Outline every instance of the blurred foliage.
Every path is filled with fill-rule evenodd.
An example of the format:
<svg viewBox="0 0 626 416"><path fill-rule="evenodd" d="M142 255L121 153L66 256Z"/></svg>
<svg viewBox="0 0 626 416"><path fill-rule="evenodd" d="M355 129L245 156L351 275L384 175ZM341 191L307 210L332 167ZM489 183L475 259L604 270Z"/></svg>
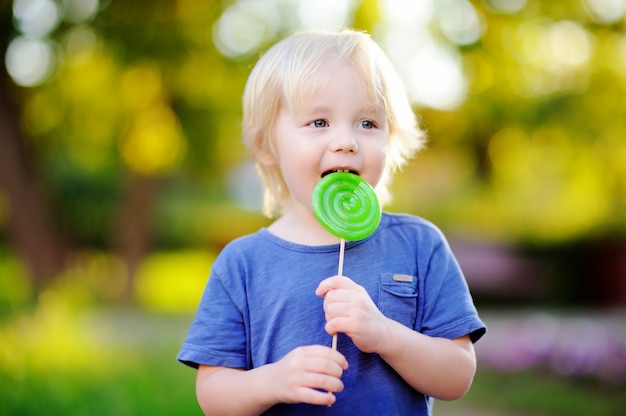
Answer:
<svg viewBox="0 0 626 416"><path fill-rule="evenodd" d="M485 31L479 43L462 47L463 67L470 80L468 97L462 105L448 113L426 109L421 111L431 137L431 148L421 155L401 179L399 194L408 198L399 204L409 210L413 207L451 228L512 240L529 239L550 242L560 242L614 230L623 235L626 228L626 107L626 67L624 17L608 26L592 21L584 2L530 2L516 14L494 13L482 2L475 2L485 21Z"/></svg>
<svg viewBox="0 0 626 416"><path fill-rule="evenodd" d="M92 250L75 253L71 263L64 274L58 278L36 297L27 271L19 260L12 255L0 252L0 321L22 314L41 313L50 318L50 322L63 321L67 315L75 315L94 308L98 309L119 301L122 297L126 282L126 270L121 258L105 252ZM143 260L137 273L135 288L136 305L147 311L177 315L187 315L194 312L202 294L215 254L208 250L199 250L195 249L152 253ZM55 316L55 311L63 312L63 316Z"/></svg>
<svg viewBox="0 0 626 416"><path fill-rule="evenodd" d="M485 28L479 40L469 45L456 45L470 90L464 102L450 111L416 107L430 136L430 146L397 181L394 208L422 214L449 228L509 239L529 238L560 241L595 233L603 229L626 229L626 145L623 139L626 128L626 39L623 32L624 19L604 25L594 21L584 0L569 3L529 1L513 14L492 7L500 2L472 2ZM92 20L81 24L63 24L51 35L64 54L51 79L34 88L13 90L22 111L22 131L37 152L37 160L65 231L84 244L105 244L107 231L115 220L123 182L128 171L197 184L197 189L212 194L213 200L229 199L227 173L246 157L239 139L240 97L249 68L256 59L254 51L235 58L224 57L215 47L214 28L221 14L235 6L220 2L160 1L106 3ZM348 23L382 36L385 27L376 24L381 12L375 1L365 1L348 16ZM287 23L279 23L258 47L257 52L289 30L298 27L297 16ZM186 232L194 231L193 215L188 215L189 223L167 216L155 222L175 222ZM162 203L176 189L162 185ZM199 201L191 197L180 203L210 205L213 201ZM433 19L432 32L445 40ZM253 2L239 2L240 7L253 7ZM578 43L564 39L568 36L580 37ZM223 242L232 238L232 234L219 238ZM281 1L275 7L289 8Z"/></svg>
<svg viewBox="0 0 626 416"><path fill-rule="evenodd" d="M149 310L165 311L171 313L192 313L198 304L206 283L206 278L209 274L212 263L215 256L199 250L192 252L161 253L150 257L144 261L138 273L136 287L139 304Z"/></svg>
<svg viewBox="0 0 626 416"><path fill-rule="evenodd" d="M258 0L11 1L0 0L0 44L3 53L14 39L41 40L55 56L41 81L25 86L7 79L0 92L17 110L15 122L55 221L72 247L66 270L36 296L29 270L17 256L8 234L14 227L9 194L0 188L0 414L122 414L199 413L187 369L172 360L187 326L162 314L187 313L195 308L214 255L226 242L269 223L259 213L258 184L240 139L241 95L249 71L262 50L293 30L341 24L369 31L390 54L397 66L412 61L410 54L426 48L422 38L396 32L402 27L416 28L453 61L463 78L455 92L460 98L454 106L438 107L416 99L414 108L429 136L429 147L395 179L393 210L416 213L434 221L448 233L529 246L541 255L568 265L554 292L573 303L595 291L618 293L601 275L622 278L626 225L626 0L541 1L537 0L376 0L328 1ZM550 414L615 414L624 407L623 395L604 392L602 386L573 384L530 372L522 375L478 374L468 403L493 403L505 413L517 409ZM139 213L149 220L149 254L136 265L136 303L153 314L136 319L137 311L124 311L101 318L102 307L123 298L128 286L128 263L119 252L119 235L133 181L156 190ZM40 24L30 28L12 15L16 4L54 6L59 18L43 33ZM401 71L410 82L454 84L445 70L425 75L420 71L435 55ZM27 60L27 70L37 70L36 60Z"/></svg>
<svg viewBox="0 0 626 416"><path fill-rule="evenodd" d="M41 38L52 45L56 58L49 75L31 86L10 85L4 91L19 110L19 126L61 231L79 250L113 250L117 245L130 183L134 177L151 178L156 190L144 215L149 221L151 249L177 249L191 247L221 247L232 239L269 223L258 212L258 185L240 139L240 99L248 72L262 50L294 29L340 24L370 31L398 62L396 47L408 53L421 49L421 38L391 36L401 25L416 26L412 21L395 22L404 15L424 23L431 43L452 56L464 79L462 101L442 109L416 100L415 109L429 135L429 148L397 177L393 191L395 199L389 209L423 215L453 234L476 236L515 244L558 245L616 235L619 242L626 238L626 46L624 2L579 0L568 2L544 2L537 0L450 0L443 2L424 1L413 10L401 1L379 0L322 3L318 14L299 1L142 1L78 2L71 0L56 3L59 19ZM0 238L6 240L11 218L5 195L0 195ZM27 30L19 18L4 42L9 42ZM96 4L94 11L79 20L80 6ZM0 2L1 14L11 13L11 1ZM446 82L446 73L434 73L432 82ZM424 76L406 69L401 72L409 79Z"/></svg>
<svg viewBox="0 0 626 416"><path fill-rule="evenodd" d="M0 337L3 341L0 346L0 415L58 415L79 414L104 415L201 414L194 396L194 381L189 369L181 365L174 358L189 318L169 317L164 315L140 313L135 310L97 311L86 312L74 304L73 300L56 291L48 291L32 312L10 322L0 323Z"/></svg>
<svg viewBox="0 0 626 416"><path fill-rule="evenodd" d="M5 316L16 315L28 307L33 301L33 293L30 281L29 282L27 273L22 263L16 258L0 251L0 323Z"/></svg>
<svg viewBox="0 0 626 416"><path fill-rule="evenodd" d="M104 252L91 251L77 253L66 273L40 293L35 303L27 273L16 259L3 253L0 257L0 385L0 415L51 415L84 414L98 415L201 414L194 395L194 380L190 370L176 361L175 357L203 289L212 257L205 251L157 253L147 258L139 272L137 283L137 297L140 308L119 306L110 309L111 302L119 298L124 288L124 268L122 260Z"/></svg>
<svg viewBox="0 0 626 416"><path fill-rule="evenodd" d="M164 312L154 308L149 312L126 308L84 308L84 295L77 295L76 287L84 286L82 276L75 275L42 294L40 302L29 312L9 321L0 321L0 406L0 415L56 415L79 414L104 415L201 414L194 395L194 372L177 362L174 358L190 322L189 314L173 315L167 305ZM477 373L471 390L464 398L452 403L436 402L435 413L443 415L450 414L527 415L620 415L625 405L624 380L613 383L600 382L595 378L582 379L535 368L520 369L516 365L498 372L483 365ZM197 252L174 256L180 260L197 256ZM501 324L508 322L497 314ZM589 325L586 331L594 331L594 325ZM579 354L574 342L570 347ZM507 333L514 330L506 325ZM482 349L482 340L476 347Z"/></svg>
<svg viewBox="0 0 626 416"><path fill-rule="evenodd" d="M478 370L471 391L454 406L460 409L476 407L483 410L488 403L489 411L485 414L516 415L579 416L592 415L612 416L622 413L625 402L624 387L607 388L591 381L569 381L549 373L524 371L504 373Z"/></svg>

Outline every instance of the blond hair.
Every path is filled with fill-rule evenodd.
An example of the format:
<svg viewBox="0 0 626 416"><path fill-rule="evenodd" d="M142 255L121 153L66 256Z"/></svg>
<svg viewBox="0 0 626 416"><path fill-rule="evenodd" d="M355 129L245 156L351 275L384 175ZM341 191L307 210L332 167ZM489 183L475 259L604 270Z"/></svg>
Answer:
<svg viewBox="0 0 626 416"><path fill-rule="evenodd" d="M243 140L255 159L257 170L264 187L263 213L270 217L280 215L285 209L289 199L289 191L278 166L261 163L258 157L262 153L276 155L273 137L275 123L281 100L285 100L289 105L299 104L313 95L322 83L322 74L330 59L351 64L362 77L370 99L377 104L382 103L386 114L390 135L384 172L376 188L379 199L383 205L391 199L388 188L391 178L424 144L424 134L419 128L402 83L396 72L382 50L367 34L348 29L336 32L309 31L293 34L274 45L261 56L249 76L243 96Z"/></svg>

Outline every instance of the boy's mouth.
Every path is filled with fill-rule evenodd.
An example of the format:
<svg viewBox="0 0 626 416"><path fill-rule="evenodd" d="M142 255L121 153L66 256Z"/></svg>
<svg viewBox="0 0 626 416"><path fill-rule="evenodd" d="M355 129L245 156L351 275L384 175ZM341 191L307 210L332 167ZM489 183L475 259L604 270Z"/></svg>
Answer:
<svg viewBox="0 0 626 416"><path fill-rule="evenodd" d="M327 171L326 171L320 176L323 178L328 175L333 173L340 172L344 172L354 174L358 176L358 172L355 171L350 169L332 169Z"/></svg>

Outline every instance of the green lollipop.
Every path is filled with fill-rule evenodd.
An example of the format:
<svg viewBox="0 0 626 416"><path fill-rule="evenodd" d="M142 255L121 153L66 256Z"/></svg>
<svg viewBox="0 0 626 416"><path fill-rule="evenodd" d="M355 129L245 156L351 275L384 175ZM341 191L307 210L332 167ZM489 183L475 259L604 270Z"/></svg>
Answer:
<svg viewBox="0 0 626 416"><path fill-rule="evenodd" d="M369 183L357 175L347 172L335 172L324 177L314 188L312 199L313 213L324 228L334 235L342 239L354 241L366 238L375 231L381 220L382 210L375 191Z"/></svg>
<svg viewBox="0 0 626 416"><path fill-rule="evenodd" d="M336 172L325 176L314 188L312 198L312 205L314 214L323 227L332 234L341 239L338 272L338 276L343 276L343 269L345 246L345 240L357 241L366 238L375 231L381 220L382 210L376 194L371 185L357 175L347 172ZM332 349L337 351L337 333L332 336Z"/></svg>

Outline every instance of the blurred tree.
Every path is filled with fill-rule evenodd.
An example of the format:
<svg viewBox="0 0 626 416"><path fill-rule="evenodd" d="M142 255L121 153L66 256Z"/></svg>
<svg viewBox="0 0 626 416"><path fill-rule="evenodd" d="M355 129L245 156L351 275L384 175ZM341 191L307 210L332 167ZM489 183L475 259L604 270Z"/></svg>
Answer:
<svg viewBox="0 0 626 416"><path fill-rule="evenodd" d="M309 2L288 0L177 1L0 0L0 48L6 63L0 73L0 181L9 219L0 229L11 230L16 246L31 268L36 286L60 271L70 249L91 248L119 251L127 264L129 295L135 269L153 242L168 247L204 244L220 245L261 223L259 218L234 205L233 182L246 193L254 184L240 139L240 98L249 69L266 47L294 29L351 26L368 31L381 43L403 75L430 139L429 148L397 178L394 208L423 215L450 230L502 240L559 244L616 230L626 235L626 46L624 0L578 0L570 2L542 2L538 0L366 0ZM21 60L17 57L17 40L39 54ZM16 72L21 61L23 74Z"/></svg>
<svg viewBox="0 0 626 416"><path fill-rule="evenodd" d="M8 75L4 65L1 65L0 71L0 185L4 190L11 219L9 231L17 249L30 267L35 286L40 287L63 270L66 256L66 244L56 227L50 213L49 204L39 181L39 173L29 144L24 138L19 122L19 102L15 100L15 88ZM0 54L4 57L12 32L12 14L9 1L3 1L0 7Z"/></svg>
<svg viewBox="0 0 626 416"><path fill-rule="evenodd" d="M463 40L459 33L446 31L445 17L453 14L449 10L433 19L433 31L446 42L455 43L467 82L467 93L462 103L448 110L427 107L419 109L430 135L430 148L407 170L406 183L399 183L400 194L409 196L399 201L402 208L419 207L420 212L446 227L491 238L556 244L609 232L623 235L626 230L626 115L626 63L624 26L626 1L593 1L555 2L499 0L476 0L471 2L479 17L480 36L469 43L458 43ZM467 22L461 18L454 27L462 34ZM429 178L415 184L411 177ZM464 0L443 2L460 5Z"/></svg>
<svg viewBox="0 0 626 416"><path fill-rule="evenodd" d="M88 247L117 248L126 261L129 273L128 293L132 293L132 277L139 262L148 249L152 225L152 210L158 181L179 167L185 156L187 136L178 117L188 105L176 91L175 71L188 52L183 34L177 32L180 17L177 2L114 2L101 10L77 21L76 12L84 3L68 1L63 4L43 1L37 3L5 1L1 4L2 24L1 52L8 57L7 50L15 39L34 37L54 45L57 65L51 70L53 78L22 88L15 86L2 65L2 138L0 179L8 205L9 222L19 251L31 269L35 286L40 287L63 270L67 257L62 236L66 237L74 248ZM188 166L203 164L203 176L213 169L206 169L206 157L212 154L212 140L197 140ZM50 20L58 13L61 23L51 23L49 33L31 33L29 28L47 21L37 13L47 13ZM210 28L217 2L208 2L200 17L206 28ZM27 15L36 23L29 25L19 13L30 6ZM44 190L51 195L52 208L42 195ZM197 128L192 137L206 137ZM208 68L212 67L210 57L204 64ZM33 55L30 66L39 63ZM205 47L210 45L210 36L206 36ZM211 112L203 107L204 115ZM53 226L60 225L60 233Z"/></svg>

